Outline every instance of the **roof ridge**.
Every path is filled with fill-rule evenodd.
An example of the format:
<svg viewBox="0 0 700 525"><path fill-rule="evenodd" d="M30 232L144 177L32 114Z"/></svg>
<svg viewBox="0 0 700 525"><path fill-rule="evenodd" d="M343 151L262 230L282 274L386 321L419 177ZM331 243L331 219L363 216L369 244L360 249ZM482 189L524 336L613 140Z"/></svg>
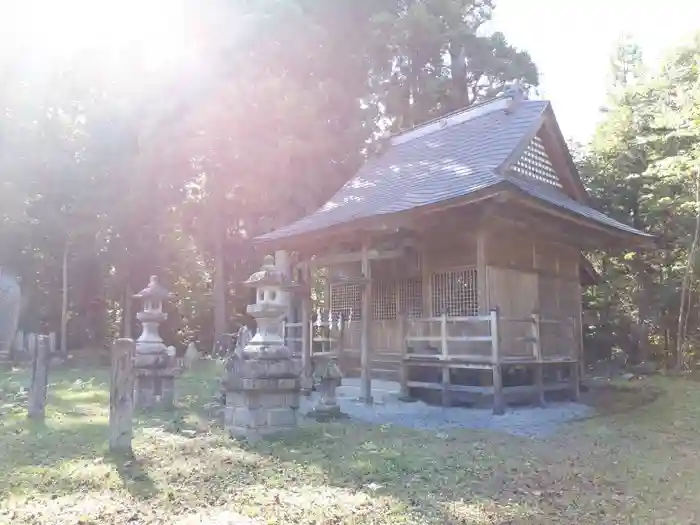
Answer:
<svg viewBox="0 0 700 525"><path fill-rule="evenodd" d="M477 112L497 103L510 100L510 97L499 95L496 97L462 108L429 120L402 131L395 133L390 136L390 141L391 145L396 145L409 141L408 135L414 138L428 133L415 133L422 131L429 131L425 129L435 125L436 129L442 129L441 123L449 121L449 119L466 114Z"/></svg>
<svg viewBox="0 0 700 525"><path fill-rule="evenodd" d="M499 96L489 100L426 122L415 127L390 137L390 146L396 146L449 127L465 123L487 115L499 110L503 110L508 113L512 111L512 97L506 96ZM518 106L530 103L544 104L547 105L549 101L542 99L535 100L525 99L517 102Z"/></svg>
<svg viewBox="0 0 700 525"><path fill-rule="evenodd" d="M392 134L391 138L397 137L423 127L440 121L446 118L460 114L496 101L502 99L507 98L505 94L500 94L492 98L454 110L445 114L415 125L407 129Z"/></svg>

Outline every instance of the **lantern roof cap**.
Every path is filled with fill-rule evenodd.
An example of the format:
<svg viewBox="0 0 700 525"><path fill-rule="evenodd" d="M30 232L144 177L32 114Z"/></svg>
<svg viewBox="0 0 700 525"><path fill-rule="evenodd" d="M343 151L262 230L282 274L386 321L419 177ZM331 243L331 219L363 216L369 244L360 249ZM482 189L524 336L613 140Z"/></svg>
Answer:
<svg viewBox="0 0 700 525"><path fill-rule="evenodd" d="M166 299L174 295L161 285L159 284L157 275L152 275L150 278L149 285L138 293L134 295L134 298L149 299Z"/></svg>
<svg viewBox="0 0 700 525"><path fill-rule="evenodd" d="M243 284L250 287L271 286L275 286L283 288L287 287L290 283L286 276L279 270L275 264L275 258L271 255L269 255L264 258L261 269L251 275Z"/></svg>

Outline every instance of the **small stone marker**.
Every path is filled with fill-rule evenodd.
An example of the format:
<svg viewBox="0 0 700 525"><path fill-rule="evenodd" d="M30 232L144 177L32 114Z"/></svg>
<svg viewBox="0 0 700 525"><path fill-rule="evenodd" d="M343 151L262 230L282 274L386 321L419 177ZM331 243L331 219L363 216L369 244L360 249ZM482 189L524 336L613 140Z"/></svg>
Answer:
<svg viewBox="0 0 700 525"><path fill-rule="evenodd" d="M29 355L33 359L36 352L37 344L37 337L35 333L28 333L26 339L26 350Z"/></svg>
<svg viewBox="0 0 700 525"><path fill-rule="evenodd" d="M33 358L32 377L28 400L28 418L42 421L45 416L45 410L49 367L50 355L49 339L47 335L38 336Z"/></svg>
<svg viewBox="0 0 700 525"><path fill-rule="evenodd" d="M23 331L17 331L13 344L13 352L15 356L18 356L25 353L25 335Z"/></svg>
<svg viewBox="0 0 700 525"><path fill-rule="evenodd" d="M51 332L49 335L49 342L50 352L53 356L56 352L56 332ZM66 353L66 349L61 349L62 353Z"/></svg>
<svg viewBox="0 0 700 525"><path fill-rule="evenodd" d="M190 343L187 347L184 357L184 364L187 369L190 369L193 365L199 358L199 353L194 343Z"/></svg>
<svg viewBox="0 0 700 525"><path fill-rule="evenodd" d="M341 385L342 379L342 375L336 361L335 356L329 356L325 358L317 360L317 365L318 371L316 375L319 383L320 398L314 409L306 415L320 421L324 421L335 419L347 418L348 416L342 412L337 402L336 389Z"/></svg>
<svg viewBox="0 0 700 525"><path fill-rule="evenodd" d="M118 339L113 345L111 361L110 409L109 420L109 447L111 451L131 451L132 433L132 420L134 408L134 390L135 382L134 359L136 345L132 339Z"/></svg>

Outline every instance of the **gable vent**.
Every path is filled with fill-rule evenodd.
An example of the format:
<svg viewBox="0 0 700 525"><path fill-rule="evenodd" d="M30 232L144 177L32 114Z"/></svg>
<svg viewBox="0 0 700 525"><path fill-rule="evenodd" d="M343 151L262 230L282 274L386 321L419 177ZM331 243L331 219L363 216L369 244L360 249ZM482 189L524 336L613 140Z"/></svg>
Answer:
<svg viewBox="0 0 700 525"><path fill-rule="evenodd" d="M558 188L562 188L559 178L550 161L541 140L537 135L531 142L519 160L511 169L516 174L534 179L538 181L547 183Z"/></svg>

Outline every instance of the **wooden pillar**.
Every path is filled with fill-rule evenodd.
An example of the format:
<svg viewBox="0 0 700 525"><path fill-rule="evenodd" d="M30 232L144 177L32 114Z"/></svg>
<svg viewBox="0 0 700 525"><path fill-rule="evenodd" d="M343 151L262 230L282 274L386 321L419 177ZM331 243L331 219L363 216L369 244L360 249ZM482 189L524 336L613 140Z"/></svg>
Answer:
<svg viewBox="0 0 700 525"><path fill-rule="evenodd" d="M131 452L132 447L135 375L134 367L135 343L132 339L117 339L113 345L111 359L111 377L109 407L109 449L113 452Z"/></svg>
<svg viewBox="0 0 700 525"><path fill-rule="evenodd" d="M408 322L406 312L400 312L398 317L399 325L400 355L399 373L400 389L400 400L407 400L410 398L408 386L408 382L407 343L406 339L407 335L407 326Z"/></svg>
<svg viewBox="0 0 700 525"><path fill-rule="evenodd" d="M302 390L305 395L310 395L312 388L312 354L311 327L311 278L308 263L305 263L302 268L303 290L301 300L301 321L302 341L301 345L302 357Z"/></svg>
<svg viewBox="0 0 700 525"><path fill-rule="evenodd" d="M497 364L500 360L500 346L499 319L499 314L498 309L494 308L489 312L489 320L491 340L491 358L492 364Z"/></svg>
<svg viewBox="0 0 700 525"><path fill-rule="evenodd" d="M491 359L492 363L493 391L493 414L503 414L505 410L505 405L503 395L502 368L500 362L500 344L499 321L499 311L495 308L490 311L490 327L492 347Z"/></svg>
<svg viewBox="0 0 700 525"><path fill-rule="evenodd" d="M501 364L495 364L492 366L493 380L493 413L497 415L505 414L505 404L503 394L502 369Z"/></svg>
<svg viewBox="0 0 700 525"><path fill-rule="evenodd" d="M292 280L292 267L288 252L284 250L279 250L275 252L275 263L276 267L284 276L288 280ZM293 314L292 295L290 291L286 290L282 292L286 306L287 307L285 316L288 322L292 322Z"/></svg>
<svg viewBox="0 0 700 525"><path fill-rule="evenodd" d="M28 400L28 418L43 421L45 416L46 397L50 358L49 336L39 335L34 349L32 373L32 377Z"/></svg>
<svg viewBox="0 0 700 525"><path fill-rule="evenodd" d="M367 404L373 404L371 388L371 336L372 300L371 271L370 262L368 256L368 243L364 242L362 248L362 258L361 260L364 283L362 294L361 340L361 399Z"/></svg>
<svg viewBox="0 0 700 525"><path fill-rule="evenodd" d="M537 403L541 406L545 406L545 394L543 376L543 369L544 365L542 361L540 339L540 316L537 314L533 314L532 317L531 336L533 341L533 356L536 362L534 372L535 370L535 380L537 392Z"/></svg>
<svg viewBox="0 0 700 525"><path fill-rule="evenodd" d="M324 305L326 309L322 314L322 320L328 322L328 326L327 330L321 330L323 335L326 331L328 335L323 338L329 340L322 342L322 351L327 352L333 350L333 345L330 341L333 337L333 332L332 327L333 323L331 305L331 284L330 267L326 267L324 273Z"/></svg>
<svg viewBox="0 0 700 525"><path fill-rule="evenodd" d="M571 399L578 402L580 394L580 386L579 365L578 361L571 364L570 372L571 388Z"/></svg>
<svg viewBox="0 0 700 525"><path fill-rule="evenodd" d="M580 362L577 358L570 366L571 397L573 401L578 401L580 394ZM577 334L576 323L576 319L572 319L574 334L575 338ZM578 353L577 351L576 357L578 357Z"/></svg>
<svg viewBox="0 0 700 525"><path fill-rule="evenodd" d="M476 245L477 279L477 298L479 314L484 315L488 313L491 307L489 298L488 287L488 273L486 253L487 247L487 237L488 233L481 226L477 232Z"/></svg>
<svg viewBox="0 0 700 525"><path fill-rule="evenodd" d="M450 377L449 356L447 335L447 316L445 312L441 316L440 326L441 348L442 396L442 406L450 406Z"/></svg>

